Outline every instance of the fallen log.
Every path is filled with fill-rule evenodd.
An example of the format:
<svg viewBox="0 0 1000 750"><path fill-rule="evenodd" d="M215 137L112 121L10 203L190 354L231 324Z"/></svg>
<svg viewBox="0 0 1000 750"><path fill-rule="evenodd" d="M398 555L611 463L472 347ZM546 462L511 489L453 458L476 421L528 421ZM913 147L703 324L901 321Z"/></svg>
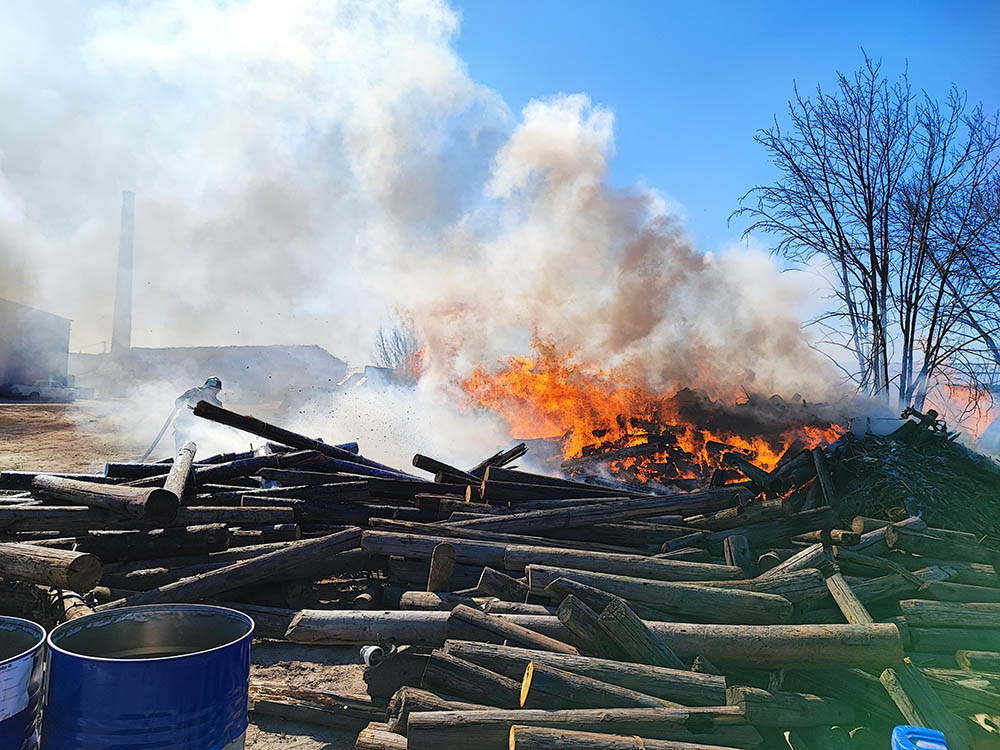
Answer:
<svg viewBox="0 0 1000 750"><path fill-rule="evenodd" d="M886 532L889 527L888 525L863 534L859 544L852 549L853 552L875 556L888 553L889 548L886 544L885 538ZM896 522L891 525L897 528L905 527L916 530L926 529L926 523L918 517L912 516Z"/></svg>
<svg viewBox="0 0 1000 750"><path fill-rule="evenodd" d="M814 668L848 666L883 668L900 662L903 656L902 640L896 624L877 623L870 625L732 625L677 623L646 621L646 625L655 633L683 660L701 655L720 665L745 666L763 666L769 669L792 667L807 662ZM390 639L397 643L439 647L447 640L448 612L319 610L301 610L295 614L286 637L293 642L332 645L362 645ZM501 616L515 623L566 642L571 636L555 617L528 615ZM940 651L921 647L920 651Z"/></svg>
<svg viewBox="0 0 1000 750"><path fill-rule="evenodd" d="M787 518L794 512L787 500L779 499L734 506L711 513L692 516L684 518L684 525L711 531L718 531Z"/></svg>
<svg viewBox="0 0 1000 750"><path fill-rule="evenodd" d="M142 489L122 486L95 483L44 475L38 475L32 482L33 493L48 501L60 501L85 506L155 523L168 524L174 521L178 513L179 499L170 492L159 488Z"/></svg>
<svg viewBox="0 0 1000 750"><path fill-rule="evenodd" d="M483 572L476 587L476 592L482 596L491 596L503 600L513 602L524 602L529 591L527 584L489 567L484 567Z"/></svg>
<svg viewBox="0 0 1000 750"><path fill-rule="evenodd" d="M925 557L940 557L972 562L995 565L999 558L997 552L974 542L940 538L929 533L893 525L885 528L885 542L890 549L901 549L907 552Z"/></svg>
<svg viewBox="0 0 1000 750"><path fill-rule="evenodd" d="M918 598L941 601L962 602L1000 602L1000 590L989 587L955 583L944 580L934 580L923 583L917 590Z"/></svg>
<svg viewBox="0 0 1000 750"><path fill-rule="evenodd" d="M588 655L608 659L623 660L625 655L611 639L600 625L598 613L574 595L564 597L557 610L558 622L572 635L572 640Z"/></svg>
<svg viewBox="0 0 1000 750"><path fill-rule="evenodd" d="M384 728L380 728L370 724L359 732L353 750L407 750L408 746L406 737Z"/></svg>
<svg viewBox="0 0 1000 750"><path fill-rule="evenodd" d="M52 606L60 623L88 615L93 614L93 610L77 592L64 589L50 589Z"/></svg>
<svg viewBox="0 0 1000 750"><path fill-rule="evenodd" d="M432 551L426 589L428 592L443 591L449 591L456 560L456 553L454 547L447 543L440 543Z"/></svg>
<svg viewBox="0 0 1000 750"><path fill-rule="evenodd" d="M793 606L786 598L772 594L668 582L540 565L528 565L527 572L529 585L533 593L541 593L552 581L563 577L601 589L627 600L647 603L670 613L731 623L752 624L788 623L793 615Z"/></svg>
<svg viewBox="0 0 1000 750"><path fill-rule="evenodd" d="M277 542L295 541L301 539L302 534L300 525L294 523L286 523L270 526L264 526L257 528L233 528L229 530L229 545L233 547L252 546Z"/></svg>
<svg viewBox="0 0 1000 750"><path fill-rule="evenodd" d="M405 733L409 715L415 712L438 711L451 711L486 710L488 706L447 699L427 690L411 686L402 686L390 697L386 714L387 722L392 731L396 732Z"/></svg>
<svg viewBox="0 0 1000 750"><path fill-rule="evenodd" d="M956 652L955 657L957 663L965 671L975 672L1000 673L1000 652L968 650L963 649Z"/></svg>
<svg viewBox="0 0 1000 750"><path fill-rule="evenodd" d="M907 628L910 641L910 649L917 652L938 653L954 653L960 650L974 649L992 651L1000 651L1000 633L990 629L958 627L942 628L937 627L931 628L911 626Z"/></svg>
<svg viewBox="0 0 1000 750"><path fill-rule="evenodd" d="M689 705L708 706L725 704L725 677L707 674L699 674L683 669L673 669L635 663L578 655L572 655L506 646L449 639L444 645L445 651L513 679L522 676L528 663L532 661L555 667L660 698Z"/></svg>
<svg viewBox="0 0 1000 750"><path fill-rule="evenodd" d="M800 541L809 544L818 542L827 545L855 546L860 543L862 535L851 531L847 531L839 529L823 529L815 531L806 532L795 537L793 541Z"/></svg>
<svg viewBox="0 0 1000 750"><path fill-rule="evenodd" d="M987 628L1000 629L1000 603L991 602L985 603L948 602L914 599L899 601L900 609L908 625L919 627L942 628Z"/></svg>
<svg viewBox="0 0 1000 750"><path fill-rule="evenodd" d="M478 704L508 708L517 708L520 704L520 683L439 650L433 650L428 660L421 678L421 687L434 692L458 696ZM410 714L411 722L414 714Z"/></svg>
<svg viewBox="0 0 1000 750"><path fill-rule="evenodd" d="M461 479L461 480L470 484L479 484L481 480L476 476L450 465L440 461L418 453L413 456L412 463L414 467L433 474L441 472Z"/></svg>
<svg viewBox="0 0 1000 750"><path fill-rule="evenodd" d="M530 661L525 669L521 684L519 700L521 708L619 708L642 707L679 707L679 704L654 697L640 692L614 685L583 675L564 670L539 662Z"/></svg>
<svg viewBox="0 0 1000 750"><path fill-rule="evenodd" d="M509 735L511 726L542 726L583 731L612 732L622 735L669 739L684 742L700 742L742 748L756 747L761 741L760 735L750 724L740 723L739 709L724 706L701 709L695 708L679 709L663 708L539 710L439 711L410 714L406 733L410 750L440 750L444 748L470 747L479 750L509 750ZM698 728L689 730L688 724Z"/></svg>
<svg viewBox="0 0 1000 750"><path fill-rule="evenodd" d="M656 636L622 599L614 599L606 606L598 617L598 625L619 650L627 655L629 661L676 669L684 669L685 665L661 639Z"/></svg>
<svg viewBox="0 0 1000 750"><path fill-rule="evenodd" d="M746 578L753 578L757 573L757 562L753 559L747 537L741 534L737 534L724 539L724 556L727 565L738 567Z"/></svg>
<svg viewBox="0 0 1000 750"><path fill-rule="evenodd" d="M576 648L564 642L538 633L530 629L496 616L489 615L479 610L460 604L451 610L448 625L448 638L479 640L490 640L482 637L492 635L515 645L560 653L579 654Z"/></svg>
<svg viewBox="0 0 1000 750"><path fill-rule="evenodd" d="M118 478L106 476L102 474L61 472L56 473L48 472L7 470L0 472L0 490L12 490L23 491L32 489L34 478L41 476L50 476L94 483L107 484L115 484L122 481Z"/></svg>
<svg viewBox="0 0 1000 750"><path fill-rule="evenodd" d="M163 489L175 496L179 501L184 496L191 473L195 455L197 448L195 443L188 441L182 445L169 469L163 484Z"/></svg>
<svg viewBox="0 0 1000 750"><path fill-rule="evenodd" d="M195 601L225 591L268 579L272 580L292 571L301 571L304 566L315 565L320 568L332 555L356 547L360 538L360 529L352 528L322 537L289 543L281 549L169 584L119 600L101 605L98 610L152 603Z"/></svg>
<svg viewBox="0 0 1000 750"><path fill-rule="evenodd" d="M585 603L596 612L600 612L613 600L619 598L598 588L565 578L558 578L545 587L541 594L556 602L561 602L566 596L573 595ZM675 619L650 606L634 601L630 606L643 618L649 620L675 621Z"/></svg>
<svg viewBox="0 0 1000 750"><path fill-rule="evenodd" d="M849 724L854 721L854 710L848 705L832 698L824 698L817 695L764 690L759 688L744 686L727 687L727 704L737 706L742 709L748 722L757 726L771 726L783 729L792 727L813 726L825 726Z"/></svg>
<svg viewBox="0 0 1000 750"><path fill-rule="evenodd" d="M504 556L504 566L509 570L519 571L535 564L643 578L659 581L718 581L743 578L743 571L737 566L646 557L639 555L588 552L569 549L540 548L512 545L507 547Z"/></svg>
<svg viewBox="0 0 1000 750"><path fill-rule="evenodd" d="M624 736L557 728L528 726L516 724L511 726L509 738L509 750L727 750L718 745L652 739L635 736L628 737Z"/></svg>
<svg viewBox="0 0 1000 750"><path fill-rule="evenodd" d="M114 530L104 531L93 531L87 535L65 540L54 540L44 545L49 546L56 542L71 544L75 550L96 555L105 563L193 555L203 555L227 549L229 545L229 528L222 523L175 527L145 531Z"/></svg>
<svg viewBox="0 0 1000 750"><path fill-rule="evenodd" d="M103 570L101 562L97 557L91 554L18 543L0 543L0 578L22 581L82 593L90 591L100 580Z"/></svg>

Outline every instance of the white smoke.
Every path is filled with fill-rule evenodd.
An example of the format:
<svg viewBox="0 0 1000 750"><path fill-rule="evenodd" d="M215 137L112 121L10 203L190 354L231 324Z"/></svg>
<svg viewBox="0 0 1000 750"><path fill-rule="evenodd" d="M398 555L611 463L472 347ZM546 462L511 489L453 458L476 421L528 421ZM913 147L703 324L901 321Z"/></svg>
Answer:
<svg viewBox="0 0 1000 750"><path fill-rule="evenodd" d="M745 384L767 390L817 390L825 381L799 330L797 310L807 293L761 252L740 247L700 253L655 190L609 186L608 164L614 153L614 114L580 94L539 98L514 116L497 93L472 81L453 46L460 18L446 3L433 0L275 0L72 3L49 1L0 7L0 46L7 51L0 72L0 294L74 319L73 345L82 348L109 338L121 189L136 190L134 346L315 343L356 362L369 358L377 326L395 309L411 314L426 342L435 383L445 382L511 352L524 352L535 335L594 363L629 367L658 389L686 383L728 393Z"/></svg>

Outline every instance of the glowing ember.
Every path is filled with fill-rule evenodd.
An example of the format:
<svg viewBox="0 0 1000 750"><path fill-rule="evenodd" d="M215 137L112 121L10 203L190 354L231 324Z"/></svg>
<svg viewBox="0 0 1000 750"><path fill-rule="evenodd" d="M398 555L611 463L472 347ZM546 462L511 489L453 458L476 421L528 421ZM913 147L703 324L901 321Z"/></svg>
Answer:
<svg viewBox="0 0 1000 750"><path fill-rule="evenodd" d="M552 346L537 343L537 357L512 356L502 359L503 367L495 373L479 368L462 386L474 403L497 412L508 422L511 434L519 439L558 438L567 471L593 473L599 464L616 474L640 481L709 477L713 469L726 468L725 455L738 452L763 469L771 470L792 443L804 449L831 442L841 434L835 425L819 423L800 405L772 399L730 407L710 400L701 393L685 389L672 395L655 394L637 384L623 371L588 369L574 362L572 357L561 358Z"/></svg>

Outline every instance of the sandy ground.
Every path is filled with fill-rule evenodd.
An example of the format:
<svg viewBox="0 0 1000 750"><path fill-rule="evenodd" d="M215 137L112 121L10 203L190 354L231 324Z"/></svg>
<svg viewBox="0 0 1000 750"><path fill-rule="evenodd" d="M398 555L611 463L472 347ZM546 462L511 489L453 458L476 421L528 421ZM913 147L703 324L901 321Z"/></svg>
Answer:
<svg viewBox="0 0 1000 750"><path fill-rule="evenodd" d="M150 427L148 416L140 417L112 402L83 401L71 404L0 403L0 469L90 472L102 471L105 461L136 460L155 436L160 424ZM289 682L301 687L333 690L341 693L364 694L365 688L357 649L307 646L263 640L254 644L252 651L252 678L276 682ZM255 750L348 750L353 747L356 733L251 714L246 747ZM162 444L168 454L172 447L169 433Z"/></svg>

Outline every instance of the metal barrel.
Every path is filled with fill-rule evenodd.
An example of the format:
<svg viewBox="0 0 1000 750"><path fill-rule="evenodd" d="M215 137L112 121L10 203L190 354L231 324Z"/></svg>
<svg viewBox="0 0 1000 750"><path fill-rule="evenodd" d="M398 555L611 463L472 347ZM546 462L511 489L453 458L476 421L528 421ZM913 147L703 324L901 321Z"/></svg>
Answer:
<svg viewBox="0 0 1000 750"><path fill-rule="evenodd" d="M55 628L50 635L46 701L42 727L42 750L67 750L71 748L110 750L239 750L243 745L247 724L250 646L254 623L247 615L222 607L180 604L126 607L77 618Z"/></svg>
<svg viewBox="0 0 1000 750"><path fill-rule="evenodd" d="M2 616L0 620L0 748L7 750L36 750L39 740L38 729L40 714L46 631L42 626L24 619Z"/></svg>

